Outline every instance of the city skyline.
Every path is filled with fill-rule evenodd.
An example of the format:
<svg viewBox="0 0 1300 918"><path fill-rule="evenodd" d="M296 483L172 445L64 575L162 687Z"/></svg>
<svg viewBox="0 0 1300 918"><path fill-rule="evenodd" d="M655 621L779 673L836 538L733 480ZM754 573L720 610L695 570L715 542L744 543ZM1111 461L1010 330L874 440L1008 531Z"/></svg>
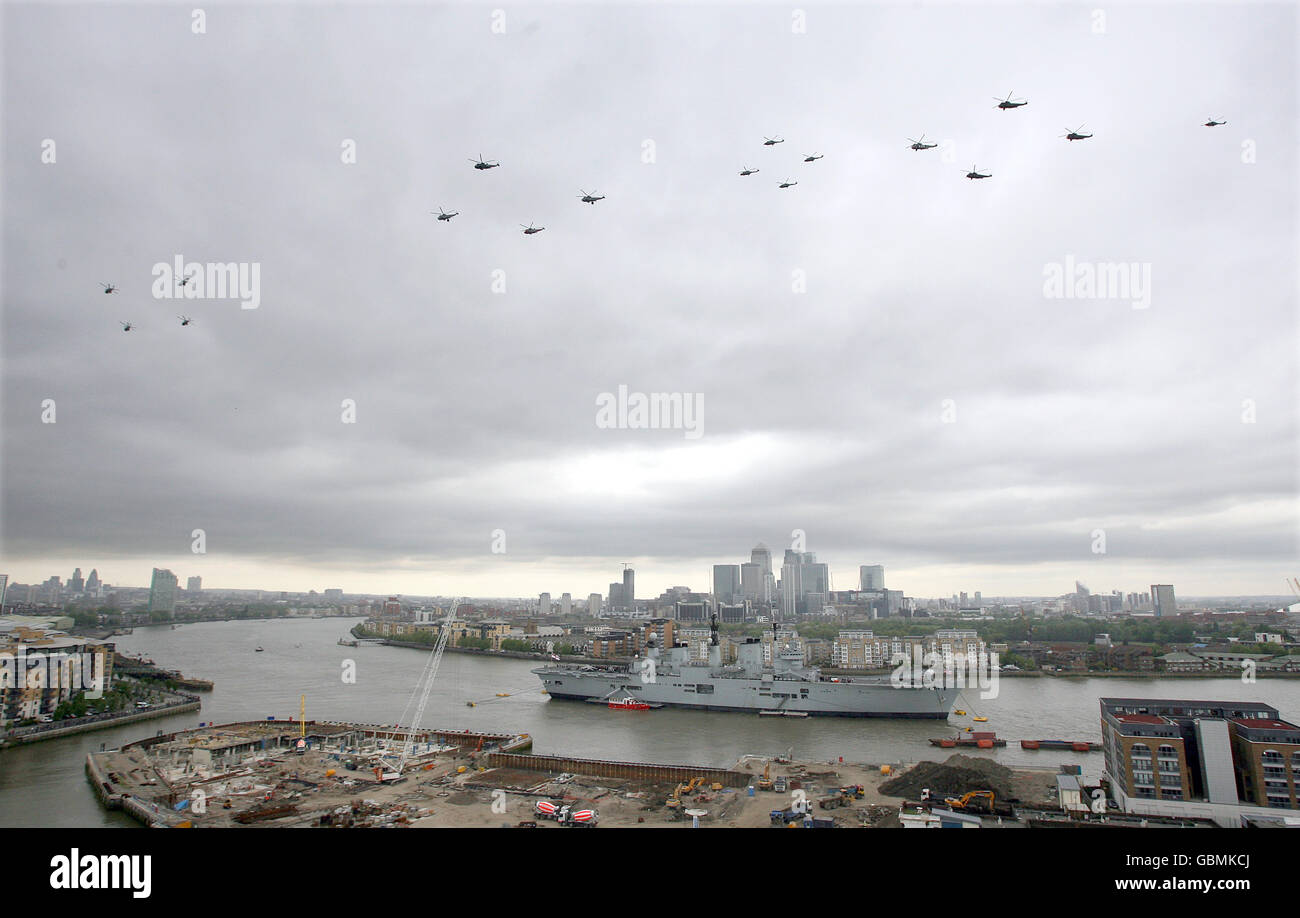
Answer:
<svg viewBox="0 0 1300 918"><path fill-rule="evenodd" d="M1065 6L810 5L803 32L776 8L546 4L510 11L495 32L492 10L470 5L224 7L203 34L165 5L14 5L6 12L6 153L0 563L20 582L96 565L105 580L147 584L155 566L220 587L528 596L604 592L632 560L643 597L680 583L707 590L713 564L742 564L755 541L768 543L777 569L795 528L844 590L864 564L884 564L887 584L912 596L1063 594L1075 580L1126 592L1168 582L1182 595L1276 595L1299 558L1296 247L1297 126L1294 8L1259 5L1093 9ZM661 393L683 413L638 427L633 410ZM212 267L257 284L253 296L214 296ZM1029 104L1007 112L993 102L1012 90ZM1061 127L1084 123L1092 138L1069 143ZM182 294L178 285L189 262L205 268ZM1083 283L1123 277L1124 292ZM121 49L149 47L146 65ZM908 148L924 132L938 148Z"/></svg>
<svg viewBox="0 0 1300 918"><path fill-rule="evenodd" d="M425 596L463 596L467 598L527 599L550 593L555 603L565 591L578 598L596 593L607 601L610 572L594 567L583 576L606 584L593 590L568 585L580 572L571 576L557 571L537 583L537 589L505 590L494 588L490 574L482 581L487 585L481 590L439 588L438 584L455 581L455 577L433 578L423 574L346 573L327 583L319 580L318 573L306 568L297 581L278 568L279 579L211 582L209 571L220 568L205 567L202 576L202 594L233 590L247 590L306 594L313 590L322 595L326 589L342 589L345 594ZM954 587L948 590L913 589L907 581L914 572L882 565L887 587L900 590L909 598L937 600L982 593L985 602L1002 597L1054 598L1074 595L1077 583L1083 583L1093 595L1148 593L1155 579L1143 579L1142 572L1116 582L1089 576L1086 580L1076 572L1068 582L1047 573L1030 577L1013 574L994 579L993 587L952 574ZM685 586L698 593L712 594L712 565L690 565L700 571L693 577L656 574L662 578L645 585L648 569L632 565L641 584L637 599L649 601L674 587ZM148 572L138 581L103 575L104 570L123 572L136 569L135 565L92 564L100 572L99 581L110 584L110 589L150 589L153 569L171 570L187 582L195 576L181 558L147 564ZM1196 586L1221 582L1216 578L1173 582L1178 598L1237 597L1295 598L1293 590L1217 590ZM836 593L859 590L858 566L847 563L830 567ZM60 568L40 574L40 561L30 567L35 573L25 577L26 567L8 568L8 584L41 585L53 574L65 579ZM665 568L655 564L649 570L661 573ZM840 584L835 570L840 569L845 585ZM1024 587L1033 583L1042 585L1037 590ZM716 564L742 563L722 560Z"/></svg>

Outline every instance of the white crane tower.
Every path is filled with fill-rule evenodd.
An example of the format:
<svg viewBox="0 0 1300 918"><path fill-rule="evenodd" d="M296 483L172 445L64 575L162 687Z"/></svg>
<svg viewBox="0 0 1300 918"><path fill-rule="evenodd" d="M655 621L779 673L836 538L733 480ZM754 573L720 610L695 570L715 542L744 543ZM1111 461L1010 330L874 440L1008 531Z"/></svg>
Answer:
<svg viewBox="0 0 1300 918"><path fill-rule="evenodd" d="M444 651L450 638L451 628L459 603L459 599L453 599L447 616L442 624L438 641L425 666L421 678L406 705L401 719L405 720L418 694L419 701L413 718L410 722L401 745L379 756L380 765L384 769L381 780L394 780L401 776L410 758L415 735L419 728Z"/></svg>

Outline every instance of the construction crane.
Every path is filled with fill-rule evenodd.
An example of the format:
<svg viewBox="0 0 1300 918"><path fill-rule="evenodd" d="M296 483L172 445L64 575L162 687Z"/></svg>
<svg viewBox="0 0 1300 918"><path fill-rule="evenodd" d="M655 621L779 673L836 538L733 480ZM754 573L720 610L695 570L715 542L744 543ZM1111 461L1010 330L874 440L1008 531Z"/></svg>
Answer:
<svg viewBox="0 0 1300 918"><path fill-rule="evenodd" d="M437 671L451 633L451 625L454 620L459 600L452 600L449 613L442 625L438 642L427 663L417 686L403 713L403 720L418 691L419 697L418 706L406 732L399 751L391 750L388 754L378 756L381 764L390 770L383 774L383 778L400 777L410 757L415 735L423 716Z"/></svg>

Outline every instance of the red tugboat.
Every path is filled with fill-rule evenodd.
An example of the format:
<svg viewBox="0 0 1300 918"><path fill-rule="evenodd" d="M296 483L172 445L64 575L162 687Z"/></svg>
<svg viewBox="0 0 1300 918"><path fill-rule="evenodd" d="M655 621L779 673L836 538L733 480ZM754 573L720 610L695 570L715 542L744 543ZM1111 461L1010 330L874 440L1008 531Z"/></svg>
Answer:
<svg viewBox="0 0 1300 918"><path fill-rule="evenodd" d="M619 699L610 699L607 706L612 709L625 710L649 710L651 706L649 704L631 697Z"/></svg>

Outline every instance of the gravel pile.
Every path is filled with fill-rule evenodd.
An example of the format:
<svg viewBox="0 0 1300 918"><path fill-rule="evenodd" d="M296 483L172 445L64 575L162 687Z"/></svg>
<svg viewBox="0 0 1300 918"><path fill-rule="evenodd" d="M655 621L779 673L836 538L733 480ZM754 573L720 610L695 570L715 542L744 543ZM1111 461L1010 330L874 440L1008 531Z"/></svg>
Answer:
<svg viewBox="0 0 1300 918"><path fill-rule="evenodd" d="M1012 796L1013 771L991 760L954 754L945 763L922 762L902 775L882 784L879 789L882 794L919 801L923 788L929 788L933 797L957 796L971 791L992 790L999 801Z"/></svg>

